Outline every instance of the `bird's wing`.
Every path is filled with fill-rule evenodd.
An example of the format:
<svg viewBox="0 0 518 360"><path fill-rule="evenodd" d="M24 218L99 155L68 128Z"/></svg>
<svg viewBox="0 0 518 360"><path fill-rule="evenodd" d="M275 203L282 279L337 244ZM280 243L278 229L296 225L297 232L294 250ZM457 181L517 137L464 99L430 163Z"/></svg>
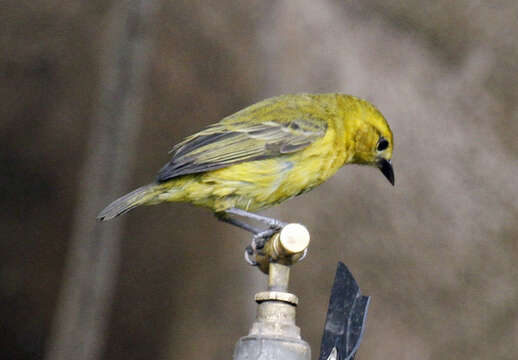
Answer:
<svg viewBox="0 0 518 360"><path fill-rule="evenodd" d="M327 128L326 120L306 117L301 116L291 121L281 121L271 120L263 122L245 121L225 121L215 124L200 132L189 137L174 147L171 151L173 155L171 161L162 168L158 175L158 181L162 182L178 176L209 171L229 166L237 163L270 158L299 151L325 135Z"/></svg>

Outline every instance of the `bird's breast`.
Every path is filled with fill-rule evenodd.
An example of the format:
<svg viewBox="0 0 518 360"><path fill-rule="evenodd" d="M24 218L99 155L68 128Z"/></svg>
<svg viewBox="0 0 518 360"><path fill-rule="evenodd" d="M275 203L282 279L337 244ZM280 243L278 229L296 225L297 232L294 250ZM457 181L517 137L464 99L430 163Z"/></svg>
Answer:
<svg viewBox="0 0 518 360"><path fill-rule="evenodd" d="M343 165L345 154L336 146L334 136L326 136L302 151L296 153L268 159L239 163L229 167L206 173L202 177L202 182L207 185L214 203L211 207L219 210L230 207L236 207L252 211L266 208L312 189L328 179Z"/></svg>

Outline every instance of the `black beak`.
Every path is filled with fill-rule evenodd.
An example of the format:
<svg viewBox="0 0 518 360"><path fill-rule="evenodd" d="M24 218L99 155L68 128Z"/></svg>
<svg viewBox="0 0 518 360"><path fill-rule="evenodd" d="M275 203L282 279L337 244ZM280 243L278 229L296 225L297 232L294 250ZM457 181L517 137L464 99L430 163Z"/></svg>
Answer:
<svg viewBox="0 0 518 360"><path fill-rule="evenodd" d="M377 165L380 170L383 174L394 187L394 185L395 181L393 168L391 163L390 160L389 160L382 158L377 161Z"/></svg>

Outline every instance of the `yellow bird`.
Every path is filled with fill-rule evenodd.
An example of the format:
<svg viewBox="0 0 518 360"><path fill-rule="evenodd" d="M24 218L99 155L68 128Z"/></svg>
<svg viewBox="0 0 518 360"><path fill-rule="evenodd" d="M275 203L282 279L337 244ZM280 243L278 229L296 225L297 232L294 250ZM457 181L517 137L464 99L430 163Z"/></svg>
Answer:
<svg viewBox="0 0 518 360"><path fill-rule="evenodd" d="M326 94L305 94L285 95L264 100L229 116L180 142L171 150L172 158L159 172L156 180L116 200L99 213L98 220L109 220L140 205L150 205L165 202L187 202L211 209L219 219L241 227L264 239L285 224L279 221L249 212L261 210L308 191L330 178L342 166L349 163L369 165L379 168L389 181L394 185L394 175L391 163L393 147L393 135L387 122L381 113L367 101L349 95L330 93ZM268 225L268 230L260 231L230 215L237 215L260 221Z"/></svg>

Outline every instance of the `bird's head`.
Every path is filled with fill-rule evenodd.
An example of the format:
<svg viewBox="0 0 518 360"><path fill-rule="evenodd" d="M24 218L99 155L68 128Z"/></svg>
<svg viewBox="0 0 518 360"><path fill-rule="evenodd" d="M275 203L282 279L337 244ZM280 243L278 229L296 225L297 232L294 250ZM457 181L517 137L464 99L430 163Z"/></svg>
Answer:
<svg viewBox="0 0 518 360"><path fill-rule="evenodd" d="M351 162L353 163L374 166L378 168L392 185L394 185L394 171L391 163L393 148L393 134L386 120L380 112L372 105L366 101L358 99L358 104L353 121L355 127L353 138L354 154Z"/></svg>

